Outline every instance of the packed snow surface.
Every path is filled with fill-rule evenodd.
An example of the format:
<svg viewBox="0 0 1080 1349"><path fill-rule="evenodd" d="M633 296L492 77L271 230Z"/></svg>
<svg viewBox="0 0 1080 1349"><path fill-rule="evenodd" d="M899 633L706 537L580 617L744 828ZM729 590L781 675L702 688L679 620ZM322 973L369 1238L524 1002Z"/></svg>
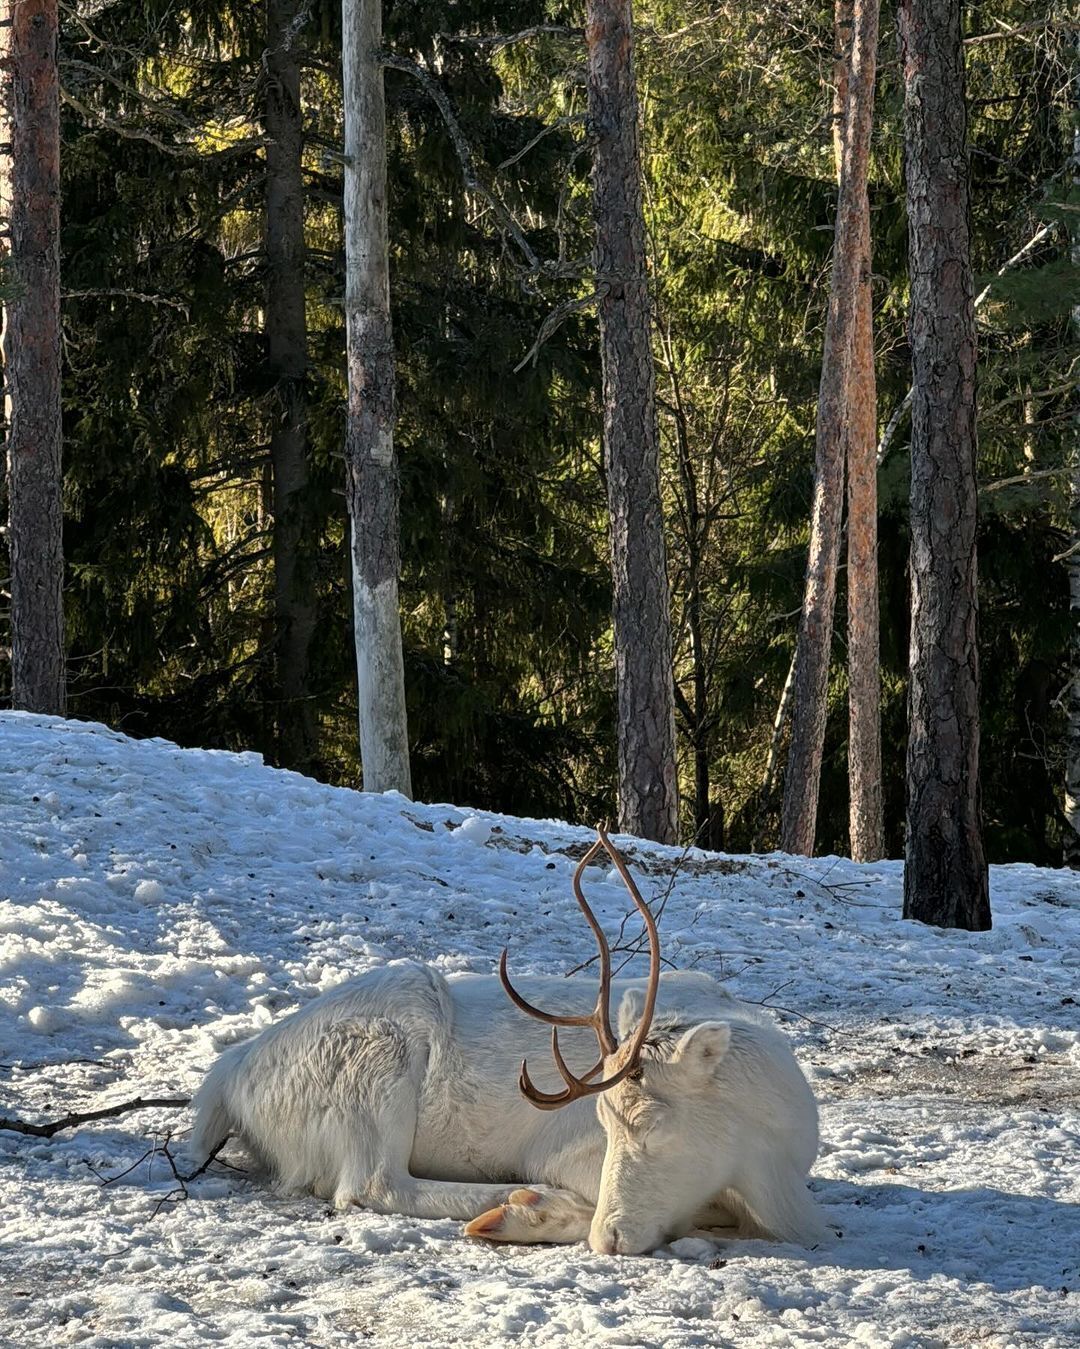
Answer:
<svg viewBox="0 0 1080 1349"><path fill-rule="evenodd" d="M665 900L660 933L669 960L723 977L736 995L770 1006L789 1034L821 1102L823 1143L811 1184L837 1238L823 1249L687 1238L646 1257L599 1256L579 1247L496 1247L462 1238L457 1222L333 1212L313 1197L275 1195L257 1174L220 1167L179 1190L161 1145L181 1159L188 1111L149 1109L41 1139L0 1131L0 1343L7 1345L503 1345L1080 1345L1080 876L1025 866L992 868L993 932L967 935L901 922L901 864L718 855L621 841L648 899ZM430 961L443 971L490 971L507 944L517 970L568 971L593 951L570 894L571 873L591 830L334 789L264 765L257 755L184 750L159 740L134 741L97 725L5 713L0 718L0 1115L41 1120L134 1097L188 1095L217 1053L352 975L402 956ZM609 867L592 868L586 887L611 931L629 908L625 891Z"/></svg>

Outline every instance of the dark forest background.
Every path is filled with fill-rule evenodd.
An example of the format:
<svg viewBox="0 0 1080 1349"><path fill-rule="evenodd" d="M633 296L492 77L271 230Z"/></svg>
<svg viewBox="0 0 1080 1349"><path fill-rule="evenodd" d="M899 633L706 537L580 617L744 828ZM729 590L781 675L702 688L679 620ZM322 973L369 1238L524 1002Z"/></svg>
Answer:
<svg viewBox="0 0 1080 1349"><path fill-rule="evenodd" d="M65 541L70 715L190 745L259 749L270 761L346 785L359 782L343 457L345 391L339 13L334 5L294 5L287 41L303 67L308 482L302 494L297 564L315 635L303 694L284 697L274 615L272 435L281 404L266 359L266 191L267 5L120 1L62 14ZM523 814L590 820L611 812L615 782L614 695L595 316L582 306L591 236L581 18L575 6L503 0L398 0L385 6L386 42L446 92L487 192L476 192L426 80L388 68L391 269L402 495L402 615L415 794ZM654 304L686 837L693 833L694 744L707 747L714 844L735 850L776 846L782 774L766 782L773 723L793 653L805 566L816 408L836 196L832 141L832 7L660 0L636 5L646 207ZM1064 715L1058 699L1070 681L1068 586L1059 555L1069 547L1069 457L1076 454L1079 269L1070 259L1075 39L1047 3L998 0L968 7L968 78L974 254L980 347L980 562L983 810L989 860L1060 861ZM901 92L891 14L885 12L870 180L879 415L883 430L908 390L906 231L901 164ZM907 635L907 422L901 417L879 469L885 819L888 855L902 853ZM818 851L847 851L846 719L841 594L818 827ZM528 274L491 195L506 205L543 267ZM298 753L289 729L299 715L314 718L315 749ZM706 642L690 648L689 596L702 605ZM545 27L510 44L488 38Z"/></svg>

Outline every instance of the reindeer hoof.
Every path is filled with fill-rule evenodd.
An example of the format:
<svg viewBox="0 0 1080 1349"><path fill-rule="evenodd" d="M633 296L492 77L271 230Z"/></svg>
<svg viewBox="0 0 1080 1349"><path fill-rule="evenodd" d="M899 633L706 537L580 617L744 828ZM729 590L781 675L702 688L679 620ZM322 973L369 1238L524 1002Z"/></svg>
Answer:
<svg viewBox="0 0 1080 1349"><path fill-rule="evenodd" d="M485 1212L469 1222L464 1228L465 1236L485 1238L491 1240L499 1239L498 1234L505 1220L505 1206L500 1206Z"/></svg>
<svg viewBox="0 0 1080 1349"><path fill-rule="evenodd" d="M533 1225L522 1221L526 1216L523 1210L527 1210L541 1203L544 1197L535 1190L521 1188L511 1192L506 1203L487 1211L471 1221L464 1228L464 1235L496 1241L521 1241L523 1237L523 1226L526 1230Z"/></svg>
<svg viewBox="0 0 1080 1349"><path fill-rule="evenodd" d="M543 1188L523 1188L512 1191L504 1203L479 1216L465 1227L465 1234L493 1241L527 1244L536 1243L569 1243L584 1240L588 1233L594 1207L572 1193Z"/></svg>

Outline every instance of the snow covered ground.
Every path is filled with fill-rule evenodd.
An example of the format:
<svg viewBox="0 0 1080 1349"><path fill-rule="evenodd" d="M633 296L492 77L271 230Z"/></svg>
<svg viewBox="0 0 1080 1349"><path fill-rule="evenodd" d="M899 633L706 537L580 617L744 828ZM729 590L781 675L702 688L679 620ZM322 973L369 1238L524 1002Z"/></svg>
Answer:
<svg viewBox="0 0 1080 1349"><path fill-rule="evenodd" d="M1016 865L992 870L993 932L945 933L900 921L900 864L691 854L625 842L647 898L669 893L661 930L667 957L729 979L733 992L776 1008L821 1100L824 1143L812 1184L838 1239L817 1252L759 1242L680 1242L649 1257L599 1257L583 1247L491 1247L462 1238L455 1222L334 1213L314 1198L274 1196L258 1178L218 1168L179 1196L165 1159L145 1152L170 1129L180 1152L188 1111L145 1111L41 1140L0 1131L0 1345L430 1345L1080 1345L1080 876ZM163 741L133 741L99 726L19 714L0 714L0 1114L40 1119L138 1096L188 1094L219 1050L351 975L397 956L428 959L444 970L489 970L508 943L517 969L567 970L593 951L570 894L571 869L592 831L333 789L262 765L258 756L181 750ZM628 906L615 874L597 866L586 887L611 928Z"/></svg>

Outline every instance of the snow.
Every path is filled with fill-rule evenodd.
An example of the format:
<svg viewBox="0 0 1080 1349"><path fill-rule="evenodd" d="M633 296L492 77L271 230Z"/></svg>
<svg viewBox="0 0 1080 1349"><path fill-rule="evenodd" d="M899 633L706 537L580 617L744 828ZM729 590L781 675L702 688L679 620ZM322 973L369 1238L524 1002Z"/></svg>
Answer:
<svg viewBox="0 0 1080 1349"><path fill-rule="evenodd" d="M647 898L667 896L661 930L666 956L729 980L736 994L775 1008L821 1101L823 1144L812 1185L838 1238L826 1250L685 1238L647 1257L597 1256L583 1247L492 1247L461 1237L458 1223L329 1211L315 1198L275 1196L257 1176L217 1167L180 1195L160 1146L169 1131L179 1158L188 1111L148 1110L41 1139L0 1131L0 1344L108 1346L426 1344L1074 1346L1080 1343L1080 876L1026 866L992 868L993 932L967 935L901 922L901 864L687 853L623 840ZM443 970L490 970L508 943L516 970L566 971L592 952L568 884L590 830L326 787L243 754L183 750L160 740L134 741L98 725L0 713L0 1114L41 1120L138 1096L188 1095L217 1053L360 970L404 956L429 960ZM629 906L615 873L595 867L586 888L612 930Z"/></svg>

